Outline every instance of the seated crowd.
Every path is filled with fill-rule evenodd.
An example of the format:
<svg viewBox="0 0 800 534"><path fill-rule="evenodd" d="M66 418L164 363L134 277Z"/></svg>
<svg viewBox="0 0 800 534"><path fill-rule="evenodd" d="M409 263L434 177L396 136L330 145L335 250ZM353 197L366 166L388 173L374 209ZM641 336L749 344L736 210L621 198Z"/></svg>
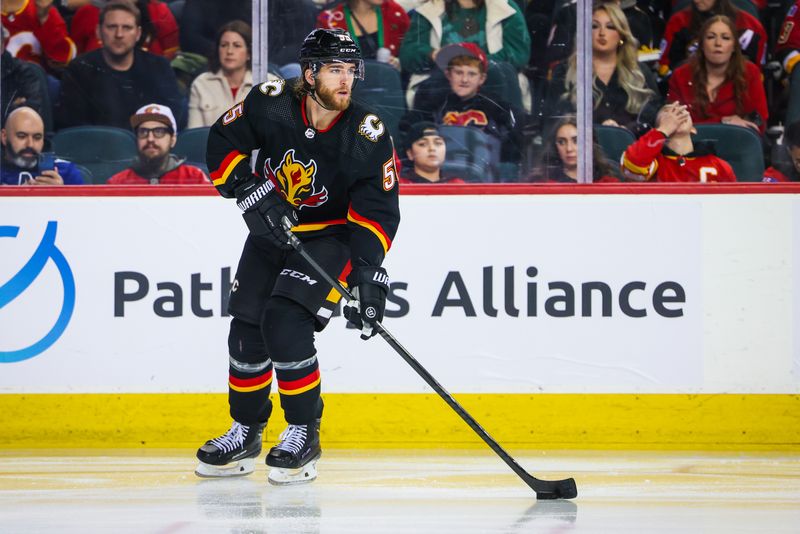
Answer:
<svg viewBox="0 0 800 534"><path fill-rule="evenodd" d="M373 74L353 94L397 120L387 122L395 143L403 183L523 182L528 183L617 182L800 181L800 121L791 112L794 92L800 107L800 87L792 87L792 70L800 58L800 0L614 0L593 2L591 18L593 133L591 181L578 176L577 122L579 71L575 42L578 0L269 0L268 80L252 78L252 0L2 0L2 185L207 183L204 159L173 153L184 131L206 128L239 103L260 82L300 76L297 58L300 42L315 27L345 29L354 37ZM99 175L53 151L50 143L56 135L78 125L124 129L137 143L125 168ZM701 125L718 123L752 132L765 162L762 175L737 176L726 155L725 139L710 139L698 133ZM628 141L616 149L606 142L611 135ZM397 94L387 103L390 85Z"/></svg>

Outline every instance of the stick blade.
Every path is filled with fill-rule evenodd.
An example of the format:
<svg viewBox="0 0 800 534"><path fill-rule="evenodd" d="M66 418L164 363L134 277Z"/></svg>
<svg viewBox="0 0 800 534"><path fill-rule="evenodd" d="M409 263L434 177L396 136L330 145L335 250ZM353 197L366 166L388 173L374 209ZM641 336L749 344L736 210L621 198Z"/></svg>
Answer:
<svg viewBox="0 0 800 534"><path fill-rule="evenodd" d="M538 481L537 487L535 488L537 500L573 499L577 497L577 487L574 479L570 478L565 480L553 481Z"/></svg>

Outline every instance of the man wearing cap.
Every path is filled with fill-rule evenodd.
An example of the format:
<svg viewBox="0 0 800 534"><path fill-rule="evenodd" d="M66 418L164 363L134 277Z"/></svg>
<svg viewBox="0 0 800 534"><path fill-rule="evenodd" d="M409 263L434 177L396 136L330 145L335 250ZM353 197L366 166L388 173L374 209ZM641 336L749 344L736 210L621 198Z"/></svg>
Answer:
<svg viewBox="0 0 800 534"><path fill-rule="evenodd" d="M175 155L170 153L176 142L176 121L169 107L158 104L149 104L139 109L130 119L130 123L136 136L137 142L138 156L131 167L116 174L107 180L108 185L133 185L156 184L172 185L183 184L204 184L210 182L200 168L187 164Z"/></svg>
<svg viewBox="0 0 800 534"><path fill-rule="evenodd" d="M407 138L407 147L406 154L412 165L404 167L400 180L400 184L420 183L424 184L433 183L466 183L461 178L444 176L441 170L446 158L446 146L444 138L440 134L437 125L431 122L421 122L412 126Z"/></svg>

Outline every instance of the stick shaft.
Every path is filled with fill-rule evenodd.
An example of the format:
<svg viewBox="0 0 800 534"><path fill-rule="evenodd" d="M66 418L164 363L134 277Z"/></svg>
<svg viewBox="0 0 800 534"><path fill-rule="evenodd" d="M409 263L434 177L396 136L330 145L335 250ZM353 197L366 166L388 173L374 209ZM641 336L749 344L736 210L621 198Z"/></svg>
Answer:
<svg viewBox="0 0 800 534"><path fill-rule="evenodd" d="M451 395L397 340L379 321L375 325L380 335L414 370L466 423L529 487L539 494L548 496L539 498L572 498L576 496L575 484L572 479L561 481L545 481L537 479L525 471ZM290 244L318 273L323 279L339 292L348 300L353 300L353 294L337 280L328 274L308 253L300 240L292 232L288 232Z"/></svg>

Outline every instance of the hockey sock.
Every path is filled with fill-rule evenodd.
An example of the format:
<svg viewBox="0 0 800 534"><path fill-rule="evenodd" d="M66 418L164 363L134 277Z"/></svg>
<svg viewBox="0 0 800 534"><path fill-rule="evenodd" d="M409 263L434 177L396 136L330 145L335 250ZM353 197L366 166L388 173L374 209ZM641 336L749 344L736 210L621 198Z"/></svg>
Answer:
<svg viewBox="0 0 800 534"><path fill-rule="evenodd" d="M275 369L277 377L281 403L287 422L291 424L306 424L310 421L321 416L321 400L320 396L321 382L319 368L316 356L297 362L275 362Z"/></svg>
<svg viewBox="0 0 800 534"><path fill-rule="evenodd" d="M229 336L229 400L231 417L242 424L253 425L267 421L272 412L272 404L269 398L270 388L273 378L273 364L266 354L259 327L233 318Z"/></svg>

